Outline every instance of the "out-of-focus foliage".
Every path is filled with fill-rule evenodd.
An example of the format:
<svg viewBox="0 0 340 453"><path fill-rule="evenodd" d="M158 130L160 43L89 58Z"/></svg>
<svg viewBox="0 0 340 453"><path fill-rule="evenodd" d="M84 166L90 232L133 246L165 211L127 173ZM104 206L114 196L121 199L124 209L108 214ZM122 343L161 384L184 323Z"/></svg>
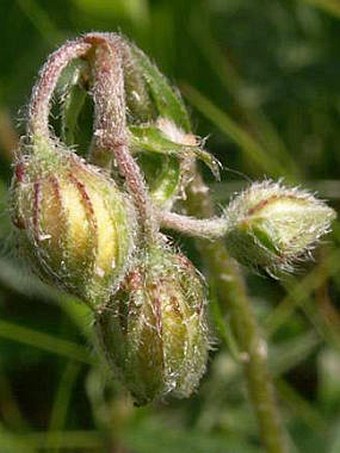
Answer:
<svg viewBox="0 0 340 453"><path fill-rule="evenodd" d="M179 86L191 109L195 132L208 137L207 146L224 165L221 184L216 185L209 174L217 203L225 203L234 191L245 185L247 178L278 177L316 190L338 211L340 203L340 61L340 5L336 0L70 0L1 0L0 5L0 160L1 248L0 271L0 451L17 453L43 451L170 453L176 452L249 453L260 451L256 424L248 403L238 358L238 351L229 328L227 306L224 314L218 308L211 288L211 316L219 342L212 354L209 369L197 394L190 399L139 409L133 408L125 393L92 352L87 313L77 302L44 286L24 268L15 256L6 204L13 151L23 130L25 107L38 70L49 53L68 38L89 30L123 32L154 58L163 72ZM318 252L316 262L282 283L247 274L249 289L259 319L270 346L270 361L285 422L289 432L293 451L335 453L340 451L340 317L339 310L340 280L340 227L335 223L334 232ZM200 266L191 241L178 239L182 246Z"/></svg>

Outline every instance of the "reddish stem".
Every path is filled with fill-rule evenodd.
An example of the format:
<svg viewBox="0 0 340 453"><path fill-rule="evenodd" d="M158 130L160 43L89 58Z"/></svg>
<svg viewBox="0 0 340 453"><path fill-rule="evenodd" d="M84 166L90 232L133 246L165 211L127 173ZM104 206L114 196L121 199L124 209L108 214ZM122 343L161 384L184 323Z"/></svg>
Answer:
<svg viewBox="0 0 340 453"><path fill-rule="evenodd" d="M68 42L53 53L51 55L41 70L39 80L33 88L29 110L28 127L28 133L37 136L43 137L47 139L50 137L49 124L50 102L58 80L63 70L71 60L82 56L88 52L92 44L84 42L83 37L76 40Z"/></svg>
<svg viewBox="0 0 340 453"><path fill-rule="evenodd" d="M128 137L126 121L126 105L122 56L122 38L118 35L99 33L85 35L84 41L97 45L96 53L92 64L94 73L94 85L92 89L95 109L94 136L92 147L92 158L96 164L110 168L113 162L115 161L121 174L125 179L128 190L131 195L140 218L140 224L147 242L157 242L159 225L155 218L154 211L143 176L138 165L130 153L128 145Z"/></svg>

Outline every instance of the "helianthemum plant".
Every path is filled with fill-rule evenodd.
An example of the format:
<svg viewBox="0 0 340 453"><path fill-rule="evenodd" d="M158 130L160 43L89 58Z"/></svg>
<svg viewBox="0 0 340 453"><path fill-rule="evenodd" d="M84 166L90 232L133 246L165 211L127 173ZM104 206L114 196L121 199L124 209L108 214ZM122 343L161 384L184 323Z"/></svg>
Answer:
<svg viewBox="0 0 340 453"><path fill-rule="evenodd" d="M20 251L43 279L76 296L92 309L96 346L133 396L136 404L141 405L168 395L187 397L196 389L204 373L213 336L208 329L206 288L201 276L190 261L173 247L170 240L161 232L162 228L171 229L196 237L205 262L222 298L229 302L235 334L245 358L244 364L249 392L257 414L263 442L268 451L279 452L286 449L265 356L260 354L263 343L245 293L240 269L228 258L228 252L240 262L278 277L284 272L293 271L295 263L306 257L330 228L334 213L326 204L307 192L268 180L255 183L232 200L220 217L216 217L207 189L197 170L196 160L201 159L218 178L219 164L203 147L203 141L192 133L188 114L180 96L143 52L119 34L90 33L65 44L52 54L42 69L32 95L27 118L27 131L17 154L11 192L10 208ZM93 103L93 118L81 125L92 132L89 149L77 149L77 121L87 102ZM53 131L50 124L51 100L54 94L60 101L60 120ZM178 199L188 215L176 212Z"/></svg>

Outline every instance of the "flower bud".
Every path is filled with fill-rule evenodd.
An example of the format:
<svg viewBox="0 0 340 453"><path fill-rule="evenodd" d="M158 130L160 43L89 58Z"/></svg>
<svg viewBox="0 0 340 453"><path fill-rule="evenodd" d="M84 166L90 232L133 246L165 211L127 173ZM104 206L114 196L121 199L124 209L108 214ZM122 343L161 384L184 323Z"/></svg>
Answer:
<svg viewBox="0 0 340 453"><path fill-rule="evenodd" d="M168 250L157 248L148 252L139 263L126 277L109 304L97 313L95 329L99 344L109 363L119 374L134 398L137 405L142 405L170 393L178 397L188 397L197 386L205 370L209 346L205 307L205 289L200 277L190 261L182 255L172 253Z"/></svg>
<svg viewBox="0 0 340 453"><path fill-rule="evenodd" d="M257 268L263 268L270 274L276 276L279 272L292 271L294 262L305 257L317 243L320 237L329 231L330 224L335 216L334 211L324 203L308 193L296 188L287 188L278 183L270 181L265 181L260 183L255 183L233 200L228 207L226 213L228 224L228 231L226 237L228 249L235 258L242 263Z"/></svg>
<svg viewBox="0 0 340 453"><path fill-rule="evenodd" d="M11 193L11 207L13 223L17 228L19 249L29 260L34 269L46 280L77 296L92 305L102 304L107 299L113 288L118 282L126 267L133 248L134 215L128 197L119 190L113 181L73 153L58 149L54 150L46 149L20 158L15 165L15 175L13 179Z"/></svg>

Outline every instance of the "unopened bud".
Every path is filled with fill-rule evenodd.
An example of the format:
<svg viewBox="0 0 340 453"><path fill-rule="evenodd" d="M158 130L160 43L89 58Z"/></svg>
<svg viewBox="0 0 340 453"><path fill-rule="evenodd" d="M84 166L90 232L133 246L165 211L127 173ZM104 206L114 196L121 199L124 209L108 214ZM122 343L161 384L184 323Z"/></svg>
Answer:
<svg viewBox="0 0 340 453"><path fill-rule="evenodd" d="M103 351L109 363L119 374L134 398L137 405L142 405L171 393L178 397L188 397L197 386L206 368L209 345L205 301L205 290L201 279L191 262L182 255L172 253L168 250L156 248L150 251L126 277L119 290L108 305L98 312L95 327L100 347Z"/></svg>
<svg viewBox="0 0 340 453"><path fill-rule="evenodd" d="M32 266L44 279L79 297L92 305L100 304L107 299L113 288L118 282L126 267L133 248L134 213L127 196L118 189L114 182L71 152L55 149L23 156L16 162L11 194L11 207L13 223L17 227L19 248L29 259Z"/></svg>
<svg viewBox="0 0 340 453"><path fill-rule="evenodd" d="M323 202L306 192L295 188L287 188L278 183L270 181L255 183L233 200L227 208L226 215L228 222L227 245L231 254L241 263L257 268L262 268L274 276L281 272L293 270L293 265L297 260L302 259L316 246L320 238L329 231L331 221L335 218L335 212Z"/></svg>

